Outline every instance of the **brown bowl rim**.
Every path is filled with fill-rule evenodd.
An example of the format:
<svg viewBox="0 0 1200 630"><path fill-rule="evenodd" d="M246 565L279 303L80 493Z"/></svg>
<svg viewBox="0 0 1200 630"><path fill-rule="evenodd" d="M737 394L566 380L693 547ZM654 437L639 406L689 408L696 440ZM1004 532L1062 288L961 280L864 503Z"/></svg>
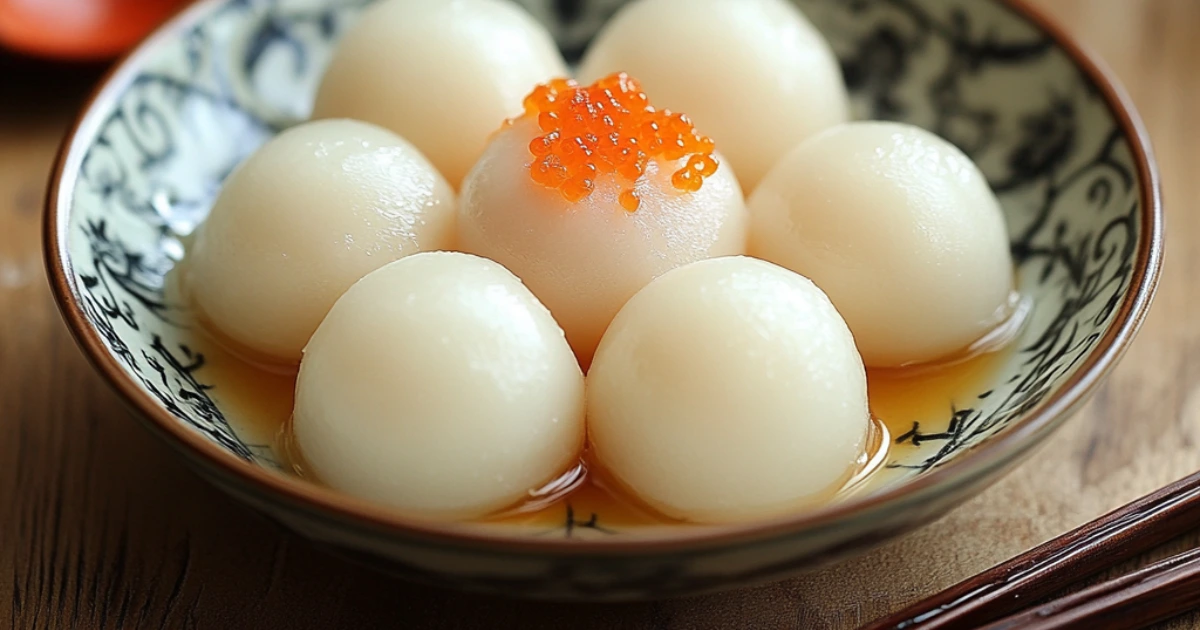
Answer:
<svg viewBox="0 0 1200 630"><path fill-rule="evenodd" d="M673 553L753 542L833 526L844 519L861 516L945 492L1016 459L1055 429L1076 406L1087 399L1127 349L1145 318L1157 286L1163 258L1163 212L1160 177L1147 132L1126 91L1100 58L1027 0L997 0L1048 35L1097 86L1131 146L1139 175L1142 227L1130 287L1108 331L1069 380L1007 431L974 447L961 456L917 478L881 492L798 515L768 521L708 528L661 537L585 541L563 538L532 539L500 533L485 533L476 528L411 519L384 508L301 480L280 475L232 455L168 413L128 377L86 319L68 279L71 268L65 232L77 175L66 176L71 164L76 175L86 147L81 141L82 130L100 125L96 105L116 100L123 81L160 42L192 25L224 0L203 0L176 15L115 64L87 100L60 147L49 181L45 207L43 241L45 263L52 292L67 326L85 355L122 399L166 442L222 478L234 480L269 502L282 500L293 508L387 536L400 535L433 545L561 555Z"/></svg>

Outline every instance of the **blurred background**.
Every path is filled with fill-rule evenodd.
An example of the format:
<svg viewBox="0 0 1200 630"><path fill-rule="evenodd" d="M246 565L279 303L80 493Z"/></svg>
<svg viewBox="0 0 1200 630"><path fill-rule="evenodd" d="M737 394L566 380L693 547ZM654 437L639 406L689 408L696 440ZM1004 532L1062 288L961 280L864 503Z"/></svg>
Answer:
<svg viewBox="0 0 1200 630"><path fill-rule="evenodd" d="M185 4L185 0L0 0L0 47L25 55L69 61L104 61L117 56L137 42L156 26Z"/></svg>

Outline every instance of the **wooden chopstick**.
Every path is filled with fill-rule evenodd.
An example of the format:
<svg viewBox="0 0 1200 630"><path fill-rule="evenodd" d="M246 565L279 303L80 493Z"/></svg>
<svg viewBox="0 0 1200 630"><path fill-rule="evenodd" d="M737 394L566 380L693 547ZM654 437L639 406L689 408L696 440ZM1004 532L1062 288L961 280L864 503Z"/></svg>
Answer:
<svg viewBox="0 0 1200 630"><path fill-rule="evenodd" d="M944 630L975 629L1003 618L1044 599L1067 586L1160 545L1190 530L1200 529L1200 473L1195 473L1005 562L900 611L864 626L861 630Z"/></svg>
<svg viewBox="0 0 1200 630"><path fill-rule="evenodd" d="M1179 615L1200 606L1200 549L1192 549L1138 571L1089 588L985 626L982 630L1058 630L1085 626L1090 630L1137 630Z"/></svg>

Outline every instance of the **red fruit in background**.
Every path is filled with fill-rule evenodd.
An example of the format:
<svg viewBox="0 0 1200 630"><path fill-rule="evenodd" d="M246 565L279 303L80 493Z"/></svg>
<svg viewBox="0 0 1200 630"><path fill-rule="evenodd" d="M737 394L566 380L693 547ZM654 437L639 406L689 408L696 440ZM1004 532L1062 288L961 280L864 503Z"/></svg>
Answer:
<svg viewBox="0 0 1200 630"><path fill-rule="evenodd" d="M81 60L97 60L115 57L134 45L158 25L178 10L188 0L0 0L0 46L36 56Z"/></svg>

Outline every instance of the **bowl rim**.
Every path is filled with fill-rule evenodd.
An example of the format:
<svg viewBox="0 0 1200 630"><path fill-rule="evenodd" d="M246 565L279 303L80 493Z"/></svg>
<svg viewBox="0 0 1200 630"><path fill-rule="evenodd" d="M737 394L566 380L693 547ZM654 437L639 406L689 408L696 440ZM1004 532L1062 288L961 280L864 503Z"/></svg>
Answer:
<svg viewBox="0 0 1200 630"><path fill-rule="evenodd" d="M749 523L709 527L663 536L605 539L532 538L451 523L439 523L410 518L381 506L266 469L229 453L174 417L128 377L86 318L72 285L67 228L80 165L88 147L82 139L93 135L127 83L157 47L198 22L227 0L202 0L178 13L113 66L87 99L62 142L49 179L43 219L43 256L52 293L67 327L89 361L147 427L185 457L271 503L282 503L337 524L350 525L386 536L400 535L437 546L562 555L611 555L677 552L745 544L832 527L848 519L881 513L900 504L907 505L961 487L1012 462L1035 446L1093 393L1127 349L1145 319L1159 281L1164 249L1164 222L1160 176L1146 128L1125 89L1099 57L1028 0L995 0L1050 37L1098 89L1130 145L1139 176L1141 232L1129 288L1108 330L1068 381L1002 434L969 448L968 452L916 478L882 491L805 513Z"/></svg>

